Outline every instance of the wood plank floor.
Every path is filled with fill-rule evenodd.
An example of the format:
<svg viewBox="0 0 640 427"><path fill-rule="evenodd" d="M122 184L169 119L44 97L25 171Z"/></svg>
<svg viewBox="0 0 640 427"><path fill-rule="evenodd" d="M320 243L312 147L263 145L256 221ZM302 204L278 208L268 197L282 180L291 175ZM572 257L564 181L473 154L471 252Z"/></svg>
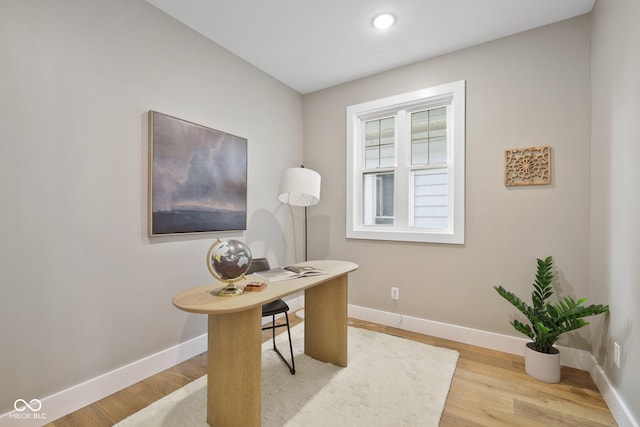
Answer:
<svg viewBox="0 0 640 427"><path fill-rule="evenodd" d="M522 426L574 426L578 427L616 426L615 421L587 371L562 367L562 381L558 384L546 384L533 379L524 373L524 361L521 357L362 321L350 318L350 325L399 336L416 341L458 351L460 356L441 421L440 427L467 426L507 427ZM206 352L64 417L47 425L51 427L109 427L175 390L206 374ZM289 315L293 326L301 321L294 315ZM263 342L270 339L270 332L264 331ZM282 332L287 328L278 328Z"/></svg>

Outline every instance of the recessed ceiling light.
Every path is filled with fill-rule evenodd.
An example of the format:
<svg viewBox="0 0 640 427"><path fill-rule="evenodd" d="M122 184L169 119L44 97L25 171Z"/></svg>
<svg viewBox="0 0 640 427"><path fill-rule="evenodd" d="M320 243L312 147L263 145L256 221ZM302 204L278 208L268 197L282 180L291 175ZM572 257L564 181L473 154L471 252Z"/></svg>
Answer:
<svg viewBox="0 0 640 427"><path fill-rule="evenodd" d="M375 16L372 21L372 24L374 28L381 30L387 29L394 25L396 21L396 17L390 13L382 13Z"/></svg>

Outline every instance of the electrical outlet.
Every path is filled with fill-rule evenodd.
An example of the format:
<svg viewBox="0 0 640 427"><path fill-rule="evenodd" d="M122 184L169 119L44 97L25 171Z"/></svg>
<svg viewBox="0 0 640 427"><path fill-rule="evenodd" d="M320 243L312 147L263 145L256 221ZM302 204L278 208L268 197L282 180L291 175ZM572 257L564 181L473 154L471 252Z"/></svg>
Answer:
<svg viewBox="0 0 640 427"><path fill-rule="evenodd" d="M620 345L616 342L614 342L613 349L613 361L616 367L620 368L620 358L621 350Z"/></svg>
<svg viewBox="0 0 640 427"><path fill-rule="evenodd" d="M391 287L391 299L394 300L399 300L399 288L395 287Z"/></svg>

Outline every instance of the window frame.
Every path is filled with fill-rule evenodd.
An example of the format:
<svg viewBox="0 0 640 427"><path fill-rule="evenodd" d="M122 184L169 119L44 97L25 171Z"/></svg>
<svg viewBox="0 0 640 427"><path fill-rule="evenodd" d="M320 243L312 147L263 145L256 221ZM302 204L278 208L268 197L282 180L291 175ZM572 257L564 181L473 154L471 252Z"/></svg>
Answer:
<svg viewBox="0 0 640 427"><path fill-rule="evenodd" d="M347 133L346 138L347 183L346 192L346 238L351 239L362 239L453 244L465 244L464 224L465 218L465 105L466 82L461 80L450 83L350 106L346 110ZM449 227L445 229L430 229L411 226L410 202L413 190L411 177L405 176L415 169L424 169L424 166L411 166L411 136L407 134L407 122L410 130L411 112L447 106L447 146L448 196L447 203L448 209ZM363 214L363 175L372 171L364 168L364 130L366 121L381 119L390 116L395 116L395 166L378 168L379 173L390 171L395 172L394 205L394 217L402 220L391 225L365 225Z"/></svg>

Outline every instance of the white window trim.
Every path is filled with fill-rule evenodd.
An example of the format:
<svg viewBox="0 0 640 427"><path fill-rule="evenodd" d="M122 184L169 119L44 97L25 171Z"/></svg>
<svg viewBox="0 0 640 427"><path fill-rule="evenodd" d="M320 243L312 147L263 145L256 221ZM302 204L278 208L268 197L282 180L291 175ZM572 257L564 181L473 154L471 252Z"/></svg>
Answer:
<svg viewBox="0 0 640 427"><path fill-rule="evenodd" d="M465 240L464 224L465 218L465 80L450 83L347 107L347 151L346 155L347 169L346 207L347 207L346 238L454 244L464 244ZM448 116L450 121L451 143L447 152L449 168L449 182L451 193L449 208L453 213L450 217L452 221L451 228L441 231L410 229L363 225L361 217L362 186L354 179L359 166L363 161L360 141L362 140L362 122L387 115L400 108L409 109L414 105L429 103L440 104L443 100L450 100L452 114ZM398 214L406 214L406 204L403 200L402 205L396 207Z"/></svg>

